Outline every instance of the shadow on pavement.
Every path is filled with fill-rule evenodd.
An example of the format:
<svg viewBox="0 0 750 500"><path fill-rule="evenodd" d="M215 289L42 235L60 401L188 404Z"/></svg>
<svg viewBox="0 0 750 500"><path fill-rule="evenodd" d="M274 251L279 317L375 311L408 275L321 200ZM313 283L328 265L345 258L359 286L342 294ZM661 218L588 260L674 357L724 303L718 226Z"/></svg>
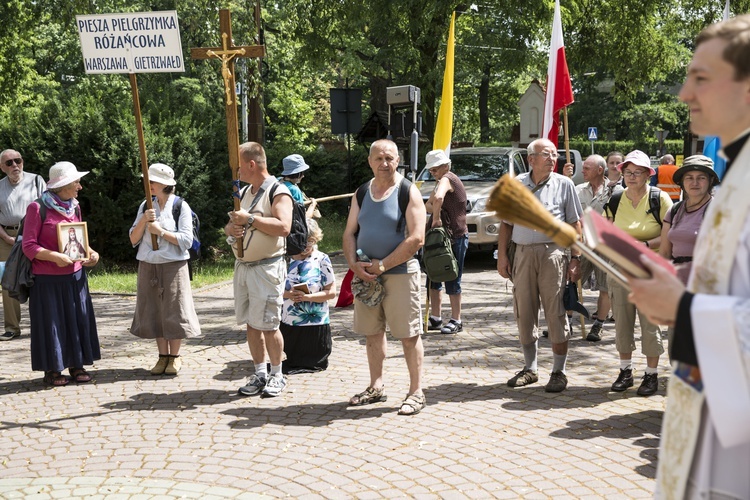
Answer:
<svg viewBox="0 0 750 500"><path fill-rule="evenodd" d="M624 439L631 440L634 445L644 448L639 455L651 462L649 464L639 465L634 469L641 475L651 479L655 478L661 423L663 411L647 410L642 412L623 415L612 415L601 420L591 419L579 419L566 422L567 427L551 432L549 436L565 440L584 440L604 437L610 439L620 440Z"/></svg>
<svg viewBox="0 0 750 500"><path fill-rule="evenodd" d="M265 408L235 408L221 412L226 415L238 417L238 420L229 423L229 427L233 429L243 429L260 428L268 424L283 426L287 425L311 427L322 427L330 425L333 421L342 420L357 420L378 418L387 413L394 413L393 406L378 403L364 406L350 407L347 402L327 404L312 404L281 406L273 409Z"/></svg>

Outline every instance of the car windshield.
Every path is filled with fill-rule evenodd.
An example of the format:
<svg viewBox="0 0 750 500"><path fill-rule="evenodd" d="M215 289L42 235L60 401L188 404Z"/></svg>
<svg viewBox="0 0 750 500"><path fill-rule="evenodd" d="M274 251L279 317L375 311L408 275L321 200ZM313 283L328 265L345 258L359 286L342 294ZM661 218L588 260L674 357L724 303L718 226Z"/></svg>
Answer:
<svg viewBox="0 0 750 500"><path fill-rule="evenodd" d="M494 182L503 175L508 172L508 155L502 154L489 155L469 154L451 156L451 171L460 178L462 182L481 181L487 181ZM419 179L423 181L434 181L433 176L425 169Z"/></svg>

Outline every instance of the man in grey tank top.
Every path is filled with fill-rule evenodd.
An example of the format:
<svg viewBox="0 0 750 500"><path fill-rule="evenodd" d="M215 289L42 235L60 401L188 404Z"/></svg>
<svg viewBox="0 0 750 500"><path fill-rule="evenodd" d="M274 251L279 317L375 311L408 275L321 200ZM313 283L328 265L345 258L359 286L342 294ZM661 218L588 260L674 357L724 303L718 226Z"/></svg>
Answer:
<svg viewBox="0 0 750 500"><path fill-rule="evenodd" d="M46 189L46 184L43 178L36 174L23 172L24 162L20 153L11 149L7 149L0 153L0 168L6 176L0 182L0 261L6 261L9 255L17 234L20 222L25 215L28 205L41 196ZM0 336L0 340L8 341L20 336L20 303L15 299L10 297L7 291L3 290L4 333Z"/></svg>
<svg viewBox="0 0 750 500"><path fill-rule="evenodd" d="M383 367L386 354L386 327L390 330L392 336L401 340L410 380L408 393L399 410L400 415L415 415L427 404L421 387L423 358L420 283L420 267L414 255L423 244L426 218L424 204L417 188L410 183L402 183L403 177L395 171L400 161L396 144L389 140L379 140L372 144L368 161L374 175L360 206L356 195L353 199L343 237L343 252L355 277L365 284L380 281L385 292L381 302L367 304L355 296L354 307L354 331L365 336L370 378L368 387L350 399L349 405L356 406L385 401ZM409 190L409 201L403 218L398 204L399 192L401 188ZM361 260L357 256L357 250L361 250Z"/></svg>

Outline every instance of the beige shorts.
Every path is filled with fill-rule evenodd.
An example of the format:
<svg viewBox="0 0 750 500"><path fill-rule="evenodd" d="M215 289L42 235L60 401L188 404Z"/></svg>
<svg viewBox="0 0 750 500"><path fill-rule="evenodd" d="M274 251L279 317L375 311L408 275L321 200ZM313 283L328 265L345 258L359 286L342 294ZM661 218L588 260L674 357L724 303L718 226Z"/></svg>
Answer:
<svg viewBox="0 0 750 500"><path fill-rule="evenodd" d="M421 272L416 272L405 274L387 274L382 276L385 293L384 299L378 306L372 307L367 306L358 300L354 299L354 331L365 336L381 334L388 329L394 338L399 339L414 337L422 334L421 295L420 283L421 279Z"/></svg>
<svg viewBox="0 0 750 500"><path fill-rule="evenodd" d="M286 263L283 256L272 262L255 265L236 260L233 283L235 302L235 311L237 324L245 324L257 330L264 331L273 331L279 328L286 272Z"/></svg>

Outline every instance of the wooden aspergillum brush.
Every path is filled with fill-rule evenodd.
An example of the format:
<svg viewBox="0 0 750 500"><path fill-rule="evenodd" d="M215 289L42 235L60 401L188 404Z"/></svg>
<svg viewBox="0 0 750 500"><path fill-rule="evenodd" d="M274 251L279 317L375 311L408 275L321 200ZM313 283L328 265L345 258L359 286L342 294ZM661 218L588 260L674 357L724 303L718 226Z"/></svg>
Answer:
<svg viewBox="0 0 750 500"><path fill-rule="evenodd" d="M580 250L592 263L612 276L621 285L629 290L626 277L587 246L579 241L577 233L573 227L556 219L523 184L505 174L498 180L490 194L487 204L487 209L494 211L501 220L533 229L546 235L561 247L568 248L574 246Z"/></svg>

